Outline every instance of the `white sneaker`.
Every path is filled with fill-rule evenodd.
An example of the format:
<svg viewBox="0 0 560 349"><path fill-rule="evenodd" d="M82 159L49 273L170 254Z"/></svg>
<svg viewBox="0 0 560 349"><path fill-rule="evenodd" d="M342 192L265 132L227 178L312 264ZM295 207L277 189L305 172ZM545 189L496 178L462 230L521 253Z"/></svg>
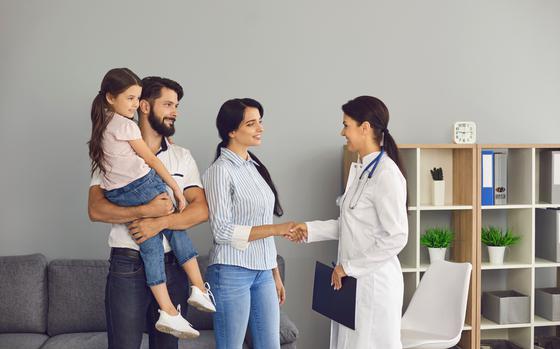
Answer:
<svg viewBox="0 0 560 349"><path fill-rule="evenodd" d="M216 312L215 304L213 295L210 290L210 285L207 283L205 283L206 293L204 293L197 287L191 285L191 294L187 302L188 304L193 306L200 311L207 312Z"/></svg>
<svg viewBox="0 0 560 349"><path fill-rule="evenodd" d="M200 334L187 320L183 318L180 312L180 304L177 308L179 314L173 316L160 309L157 311L161 314L159 318L155 325L156 329L161 332L170 334L176 337L183 339L190 339L197 338Z"/></svg>

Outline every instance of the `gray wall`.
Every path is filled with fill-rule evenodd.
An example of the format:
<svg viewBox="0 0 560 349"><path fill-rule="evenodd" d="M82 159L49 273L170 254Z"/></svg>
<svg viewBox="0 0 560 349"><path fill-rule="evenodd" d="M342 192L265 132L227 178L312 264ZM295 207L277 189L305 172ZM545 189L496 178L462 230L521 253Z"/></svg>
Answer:
<svg viewBox="0 0 560 349"><path fill-rule="evenodd" d="M127 66L142 76L155 74L174 78L183 84L186 94L181 106L176 142L191 149L202 171L210 164L218 140L213 121L221 103L231 97L252 96L265 104L265 135L263 147L256 150L269 168L280 191L286 214L281 220L324 219L337 216L334 200L339 193L341 173L340 105L356 95L371 94L384 100L393 114L389 129L400 143L449 143L452 123L460 119L477 121L479 143L560 143L560 1L538 1L459 1L439 0L417 1L180 1L141 6L137 1L9 1L0 1L0 143L2 167L0 174L0 255L40 252L51 258L107 258L108 225L89 223L86 210L89 179L86 141L90 131L89 106L104 73L112 67ZM310 309L314 260L330 261L336 254L336 242L301 246L278 240L279 252L287 258L287 304L282 307L301 328L301 348L324 348L328 344L328 322ZM212 243L207 224L192 230L192 237L201 251L207 251Z"/></svg>

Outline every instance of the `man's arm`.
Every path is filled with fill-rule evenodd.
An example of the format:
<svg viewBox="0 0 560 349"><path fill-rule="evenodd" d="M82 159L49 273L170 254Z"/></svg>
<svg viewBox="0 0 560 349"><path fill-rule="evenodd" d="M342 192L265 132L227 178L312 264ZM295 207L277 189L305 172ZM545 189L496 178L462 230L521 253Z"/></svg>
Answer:
<svg viewBox="0 0 560 349"><path fill-rule="evenodd" d="M145 205L127 207L123 207L113 204L105 198L103 191L99 185L92 185L89 190L88 205L88 212L90 220L94 222L101 222L117 224L124 224L141 218L156 217L169 214L173 209L173 205L167 194L161 194Z"/></svg>
<svg viewBox="0 0 560 349"><path fill-rule="evenodd" d="M160 217L155 219L161 220L163 225L163 229L180 230L185 230L204 222L208 221L208 207L204 191L202 188L196 187L191 187L184 190L184 195L188 204L188 205L182 212Z"/></svg>
<svg viewBox="0 0 560 349"><path fill-rule="evenodd" d="M139 219L133 222L128 226L130 235L139 244L154 236L164 229L179 230L185 230L204 222L208 220L208 207L205 195L204 190L198 187L189 187L184 192L185 197L189 205L180 213L175 213L165 216L154 218Z"/></svg>

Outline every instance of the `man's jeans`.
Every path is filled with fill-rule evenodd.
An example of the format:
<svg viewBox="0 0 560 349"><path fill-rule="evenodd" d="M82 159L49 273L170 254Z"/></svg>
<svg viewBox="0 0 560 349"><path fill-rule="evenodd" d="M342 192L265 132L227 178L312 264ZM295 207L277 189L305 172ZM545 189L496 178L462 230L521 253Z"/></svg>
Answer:
<svg viewBox="0 0 560 349"><path fill-rule="evenodd" d="M109 349L136 349L140 348L143 333L147 329L149 336L149 349L178 349L178 341L176 337L155 330L155 322L159 319L158 305L146 283L144 268L141 258L134 258L119 255L111 257L109 275L108 273L105 298L106 317ZM175 261L165 264L165 271L167 275L167 287L173 304L180 304L183 316L186 317L188 290L188 281L186 275L179 265Z"/></svg>
<svg viewBox="0 0 560 349"><path fill-rule="evenodd" d="M231 265L215 264L208 267L206 277L215 298L217 311L214 315L213 323L217 349L241 349L248 324L252 335L254 349L280 349L279 326L279 302L274 281L271 270L253 270Z"/></svg>
<svg viewBox="0 0 560 349"><path fill-rule="evenodd" d="M147 240L140 245L140 252L145 266L147 282L148 286L152 286L165 283L166 279L163 260L164 251L162 242L164 234L171 246L179 265L183 265L185 262L198 255L191 240L187 235L186 231L175 231L166 229L153 237ZM166 185L152 168L148 174L130 183L124 187L104 192L106 198L113 203L119 206L136 206L146 204L160 194L166 192Z"/></svg>

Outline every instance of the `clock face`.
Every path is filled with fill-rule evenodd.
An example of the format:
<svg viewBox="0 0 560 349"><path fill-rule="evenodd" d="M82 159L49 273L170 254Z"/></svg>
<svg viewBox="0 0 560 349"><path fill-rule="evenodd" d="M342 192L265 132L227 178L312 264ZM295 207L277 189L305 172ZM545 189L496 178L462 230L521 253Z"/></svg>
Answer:
<svg viewBox="0 0 560 349"><path fill-rule="evenodd" d="M454 126L453 135L453 141L458 144L474 144L476 141L476 123L468 121L464 121L462 122L456 122Z"/></svg>

